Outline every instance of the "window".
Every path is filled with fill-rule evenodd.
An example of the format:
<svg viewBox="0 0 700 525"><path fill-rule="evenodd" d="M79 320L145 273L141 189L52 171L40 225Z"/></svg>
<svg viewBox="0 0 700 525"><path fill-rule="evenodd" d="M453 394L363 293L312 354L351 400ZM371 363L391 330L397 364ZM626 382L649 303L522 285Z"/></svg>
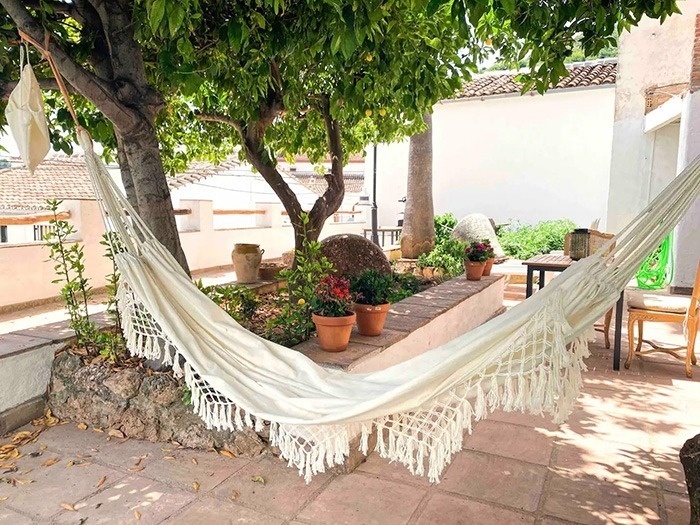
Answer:
<svg viewBox="0 0 700 525"><path fill-rule="evenodd" d="M34 225L34 241L44 241L47 234L51 234L55 231L55 227L51 225Z"/></svg>
<svg viewBox="0 0 700 525"><path fill-rule="evenodd" d="M7 226L0 226L0 243L8 243L8 239Z"/></svg>

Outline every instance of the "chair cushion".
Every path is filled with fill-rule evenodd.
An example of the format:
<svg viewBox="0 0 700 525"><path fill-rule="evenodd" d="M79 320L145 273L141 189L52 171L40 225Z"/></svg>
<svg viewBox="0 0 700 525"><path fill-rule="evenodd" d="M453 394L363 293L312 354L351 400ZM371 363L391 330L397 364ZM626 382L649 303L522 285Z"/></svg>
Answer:
<svg viewBox="0 0 700 525"><path fill-rule="evenodd" d="M663 312L685 314L688 310L691 298L690 296L664 294L663 292L647 292L634 290L627 293L628 308L632 308Z"/></svg>

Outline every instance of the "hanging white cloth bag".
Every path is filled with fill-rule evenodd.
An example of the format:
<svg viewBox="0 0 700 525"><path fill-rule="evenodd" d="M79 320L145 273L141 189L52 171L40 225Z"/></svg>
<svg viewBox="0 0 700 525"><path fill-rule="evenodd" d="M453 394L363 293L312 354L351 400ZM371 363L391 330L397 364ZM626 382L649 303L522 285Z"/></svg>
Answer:
<svg viewBox="0 0 700 525"><path fill-rule="evenodd" d="M8 101L5 114L12 135L18 147L21 157L31 173L43 160L50 149L50 141L41 90L30 64L24 64L22 51L20 64L21 70L19 82L11 94Z"/></svg>

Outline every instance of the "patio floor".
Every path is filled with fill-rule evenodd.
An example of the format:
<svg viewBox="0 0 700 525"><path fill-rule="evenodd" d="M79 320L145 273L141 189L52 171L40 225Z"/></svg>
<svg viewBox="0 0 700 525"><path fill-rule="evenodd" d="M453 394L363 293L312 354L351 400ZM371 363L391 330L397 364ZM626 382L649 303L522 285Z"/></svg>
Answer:
<svg viewBox="0 0 700 525"><path fill-rule="evenodd" d="M685 484L677 453L685 440L700 432L697 404L700 394L700 368L695 368L696 379L687 381L680 363L658 355L635 361L630 371L612 372L610 352L602 346L602 334L598 334L580 398L567 423L559 426L539 417L498 412L476 425L474 434L465 440L464 450L455 456L438 485L431 486L425 479L413 477L401 466L391 465L374 454L351 475L319 475L309 485L284 463L271 457L248 460L183 449L167 444L122 440L68 423L43 431L36 443L20 447L24 456L16 461L19 472L0 474L0 478L19 480L15 485L0 483L0 523L19 525L33 523L100 524L138 523L199 524L252 523L269 524L425 524L432 523L497 524L622 524L663 523L688 525L689 514ZM681 336L664 325L644 331L652 338L672 343ZM510 285L505 302L521 300L522 289Z"/></svg>

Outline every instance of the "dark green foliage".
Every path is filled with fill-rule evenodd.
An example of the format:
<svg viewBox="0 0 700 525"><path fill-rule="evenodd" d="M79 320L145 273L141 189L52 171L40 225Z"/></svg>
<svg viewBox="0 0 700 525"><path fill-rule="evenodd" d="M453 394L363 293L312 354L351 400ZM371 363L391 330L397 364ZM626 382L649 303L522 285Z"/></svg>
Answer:
<svg viewBox="0 0 700 525"><path fill-rule="evenodd" d="M396 282L391 274L381 273L374 269L370 269L351 279L351 291L356 294L355 301L360 304L379 305L387 303L392 295L398 287Z"/></svg>
<svg viewBox="0 0 700 525"><path fill-rule="evenodd" d="M516 223L500 230L499 235L500 244L507 255L524 260L536 255L548 253L553 250L563 250L565 235L575 229L576 225L573 221L566 219L545 221L533 225L524 225Z"/></svg>
<svg viewBox="0 0 700 525"><path fill-rule="evenodd" d="M255 292L244 286L238 285L223 285L203 286L201 279L196 283L200 290L238 322L250 321L255 314L259 305L259 301Z"/></svg>
<svg viewBox="0 0 700 525"><path fill-rule="evenodd" d="M388 298L389 303L395 303L413 295L421 291L422 281L411 273L399 274L394 273L392 276L395 283L395 287L392 291Z"/></svg>

